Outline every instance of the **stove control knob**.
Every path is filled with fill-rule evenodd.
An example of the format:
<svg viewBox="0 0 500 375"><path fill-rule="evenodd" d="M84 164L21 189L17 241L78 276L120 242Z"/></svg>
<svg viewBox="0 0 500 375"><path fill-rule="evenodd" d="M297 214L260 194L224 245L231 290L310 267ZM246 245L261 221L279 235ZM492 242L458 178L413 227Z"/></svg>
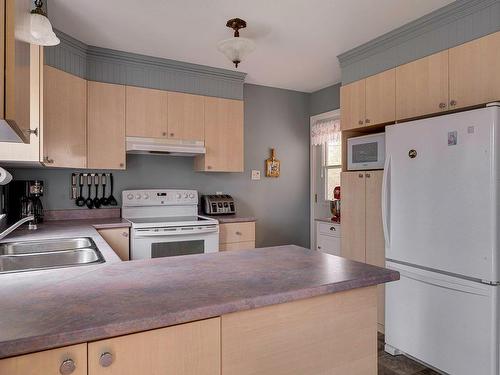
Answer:
<svg viewBox="0 0 500 375"><path fill-rule="evenodd" d="M177 199L181 199L182 197L181 193L177 193L176 196Z"/></svg>
<svg viewBox="0 0 500 375"><path fill-rule="evenodd" d="M127 198L128 200L132 200L134 196L132 195L134 194L129 193L128 195L127 193Z"/></svg>
<svg viewBox="0 0 500 375"><path fill-rule="evenodd" d="M188 199L189 196L188 193L185 193L184 198L187 199Z"/></svg>
<svg viewBox="0 0 500 375"><path fill-rule="evenodd" d="M141 195L139 194L137 194L136 197L137 200L141 199Z"/></svg>
<svg viewBox="0 0 500 375"><path fill-rule="evenodd" d="M195 197L194 193L190 193L189 196L190 199L194 199Z"/></svg>
<svg viewBox="0 0 500 375"><path fill-rule="evenodd" d="M144 194L143 197L143 199L147 199L145 200L149 199L149 195L148 194Z"/></svg>

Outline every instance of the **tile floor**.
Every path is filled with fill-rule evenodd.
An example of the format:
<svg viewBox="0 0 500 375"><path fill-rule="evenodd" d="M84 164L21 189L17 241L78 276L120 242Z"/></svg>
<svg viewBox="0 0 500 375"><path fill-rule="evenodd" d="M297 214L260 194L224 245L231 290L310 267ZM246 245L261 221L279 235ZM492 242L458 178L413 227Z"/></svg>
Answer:
<svg viewBox="0 0 500 375"><path fill-rule="evenodd" d="M438 375L440 374L402 355L392 356L384 351L384 336L379 333L378 340L378 375Z"/></svg>

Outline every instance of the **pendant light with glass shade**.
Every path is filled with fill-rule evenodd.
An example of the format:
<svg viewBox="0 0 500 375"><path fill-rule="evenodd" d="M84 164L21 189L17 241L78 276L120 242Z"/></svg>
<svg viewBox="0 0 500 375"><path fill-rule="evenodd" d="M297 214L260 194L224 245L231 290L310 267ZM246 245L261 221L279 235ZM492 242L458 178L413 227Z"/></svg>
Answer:
<svg viewBox="0 0 500 375"><path fill-rule="evenodd" d="M217 46L219 51L225 54L228 59L234 63L236 68L237 68L245 56L252 52L255 48L255 44L253 40L239 36L239 30L246 27L246 22L239 18L235 18L227 21L226 26L234 30L234 37L220 41Z"/></svg>
<svg viewBox="0 0 500 375"><path fill-rule="evenodd" d="M42 46L54 46L60 43L59 39L54 32L51 24L44 10L42 9L43 5L43 0L34 0L35 9L31 10L30 15L30 43Z"/></svg>

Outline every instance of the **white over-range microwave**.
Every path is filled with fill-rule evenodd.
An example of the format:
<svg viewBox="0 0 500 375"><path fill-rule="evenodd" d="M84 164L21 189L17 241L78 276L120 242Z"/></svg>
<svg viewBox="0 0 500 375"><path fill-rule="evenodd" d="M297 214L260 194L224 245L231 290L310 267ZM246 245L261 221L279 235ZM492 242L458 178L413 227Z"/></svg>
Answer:
<svg viewBox="0 0 500 375"><path fill-rule="evenodd" d="M349 138L347 141L347 170L362 170L383 169L385 161L385 133L378 133L364 136Z"/></svg>

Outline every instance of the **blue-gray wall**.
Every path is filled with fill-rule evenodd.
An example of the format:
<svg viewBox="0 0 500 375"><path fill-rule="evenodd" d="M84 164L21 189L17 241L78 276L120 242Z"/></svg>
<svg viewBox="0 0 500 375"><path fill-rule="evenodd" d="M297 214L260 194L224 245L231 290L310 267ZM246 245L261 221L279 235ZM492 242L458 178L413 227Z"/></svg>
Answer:
<svg viewBox="0 0 500 375"><path fill-rule="evenodd" d="M338 56L342 72L342 83L346 84L397 66L467 42L500 30L500 0L457 0L448 5L403 26Z"/></svg>
<svg viewBox="0 0 500 375"><path fill-rule="evenodd" d="M310 94L310 115L312 116L333 110L340 108L340 90L341 82L327 87Z"/></svg>
<svg viewBox="0 0 500 375"><path fill-rule="evenodd" d="M233 195L236 200L238 212L244 215L252 215L258 218L256 236L257 246L267 246L283 244L296 244L309 247L309 94L255 85L244 84L245 118L245 173L201 173L193 171L193 159L185 157L131 155L127 156L127 170L114 172L117 193L124 189L157 188L179 188L196 189L201 193L211 193L222 191ZM76 208L69 198L71 169L19 168L10 170L16 179L43 179L46 186L46 193L43 199L45 208L50 209ZM264 178L264 162L269 156L270 147L276 148L277 156L281 161L281 176L277 178ZM260 181L254 181L250 179L252 169L260 170L262 177Z"/></svg>

